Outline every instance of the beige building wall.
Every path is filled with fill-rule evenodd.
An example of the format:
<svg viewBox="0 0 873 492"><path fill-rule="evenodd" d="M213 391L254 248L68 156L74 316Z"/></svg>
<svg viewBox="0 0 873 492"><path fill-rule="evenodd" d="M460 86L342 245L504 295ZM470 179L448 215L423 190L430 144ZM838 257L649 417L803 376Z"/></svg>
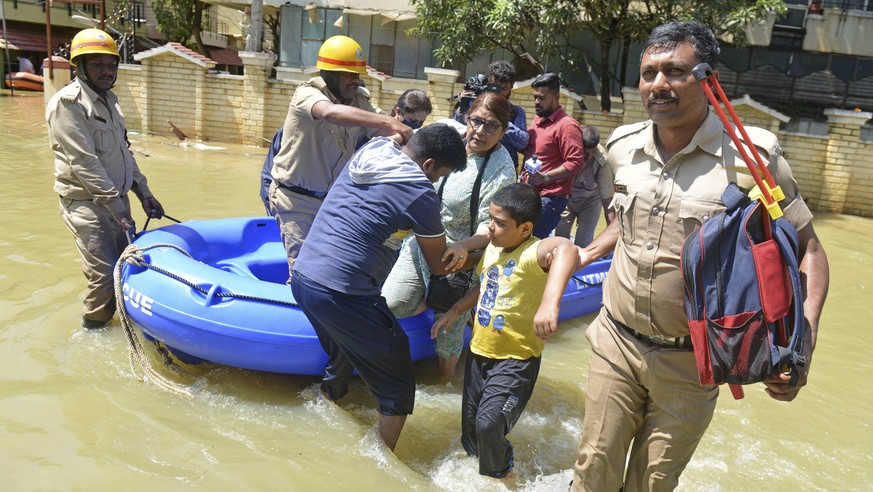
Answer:
<svg viewBox="0 0 873 492"><path fill-rule="evenodd" d="M122 65L115 91L119 96L129 129L172 135L167 120L171 120L190 137L204 141L217 140L263 146L267 146L278 128L283 125L290 100L298 83L270 78L270 71L257 56L244 76L209 74L210 64L199 64L168 52L143 60L142 66ZM784 116L748 99L734 101L735 109L744 125L766 128L777 134L805 198L815 210L873 217L873 144L860 141L860 128L873 117L872 113L831 110L827 112L830 129L825 137L779 131L779 123L788 120ZM618 126L646 120L647 116L636 88L624 88L624 112L605 114L580 108L579 97L562 90L561 104L580 123L597 125L604 139ZM426 89L434 109L427 122L450 116L453 104L449 99L463 90L463 83L457 83L459 72L428 67ZM372 73L364 77L374 105L389 112L406 82ZM516 85L511 98L512 102L525 108L529 124L535 116L531 89L528 81ZM423 82L409 80L408 87L416 87Z"/></svg>
<svg viewBox="0 0 873 492"><path fill-rule="evenodd" d="M860 127L870 118L870 113L857 113L850 111L833 109L826 111L830 126L821 184L821 202L818 208L828 211L861 215L871 215L870 205L873 200L873 166L870 156L873 151L873 145L859 142Z"/></svg>
<svg viewBox="0 0 873 492"><path fill-rule="evenodd" d="M145 79L145 67L139 65L127 64L123 64L119 66L118 76L115 85L112 90L117 95L123 111L127 127L129 131L138 131L147 129L142 122L147 102L146 85L143 83Z"/></svg>
<svg viewBox="0 0 873 492"><path fill-rule="evenodd" d="M198 123L197 116L197 86L201 84L205 73L197 67L169 54L165 54L153 61L148 89L150 106L152 109L149 113L149 127L156 128L166 125L168 121L172 121L177 127L187 129L186 133L193 138L202 139L206 136L205 132L197 132Z"/></svg>
<svg viewBox="0 0 873 492"><path fill-rule="evenodd" d="M265 145L268 145L277 130L284 125L290 102L297 84L286 81L280 81L272 79L268 83L265 98L266 107L265 114L265 131L266 135L263 136L266 141Z"/></svg>
<svg viewBox="0 0 873 492"><path fill-rule="evenodd" d="M203 128L209 140L226 141L241 141L239 121L244 117L243 99L239 97L242 76L211 74L206 77L208 90L205 100L206 108Z"/></svg>
<svg viewBox="0 0 873 492"><path fill-rule="evenodd" d="M778 133L785 157L789 162L802 194L812 209L820 209L821 189L828 142L828 138L823 136L814 136L802 134L786 133Z"/></svg>

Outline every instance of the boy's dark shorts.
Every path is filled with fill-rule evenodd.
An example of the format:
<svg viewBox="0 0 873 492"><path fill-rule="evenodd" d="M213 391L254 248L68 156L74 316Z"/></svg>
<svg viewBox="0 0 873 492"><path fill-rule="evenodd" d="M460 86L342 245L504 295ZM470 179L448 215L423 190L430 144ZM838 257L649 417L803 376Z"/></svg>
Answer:
<svg viewBox="0 0 873 492"><path fill-rule="evenodd" d="M328 288L299 273L295 273L292 278L292 288L300 306L315 329L324 346L330 346L321 337L328 337L344 354L378 400L378 410L382 415L401 416L412 414L414 405L415 387L414 370L407 336L381 295L359 296L342 293Z"/></svg>

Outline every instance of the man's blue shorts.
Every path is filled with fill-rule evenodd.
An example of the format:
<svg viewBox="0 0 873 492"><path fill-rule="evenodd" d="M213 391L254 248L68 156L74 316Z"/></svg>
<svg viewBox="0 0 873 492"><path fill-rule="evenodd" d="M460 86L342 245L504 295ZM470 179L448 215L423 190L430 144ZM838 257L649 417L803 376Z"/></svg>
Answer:
<svg viewBox="0 0 873 492"><path fill-rule="evenodd" d="M356 370L378 401L378 410L381 414L391 416L402 416L411 414L414 406L415 380L407 336L381 295L355 296L332 290L295 271L291 280L291 286L294 297L314 328L324 349L328 353L329 361L324 374L322 386L332 399L339 399L347 392L348 382L352 375L352 367Z"/></svg>

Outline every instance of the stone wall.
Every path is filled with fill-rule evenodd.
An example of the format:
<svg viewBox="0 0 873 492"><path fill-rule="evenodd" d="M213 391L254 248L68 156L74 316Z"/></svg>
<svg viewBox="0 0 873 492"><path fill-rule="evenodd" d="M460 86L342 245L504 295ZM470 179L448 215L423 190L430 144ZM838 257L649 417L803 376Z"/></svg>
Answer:
<svg viewBox="0 0 873 492"><path fill-rule="evenodd" d="M202 104L206 72L196 65L188 63L172 54L167 53L151 59L149 63L143 65L143 82L146 89L147 108L144 112L142 124L149 129L167 126L170 120L192 138L202 138L206 129L198 106Z"/></svg>
<svg viewBox="0 0 873 492"><path fill-rule="evenodd" d="M873 201L873 162L870 157L873 153L873 144L859 142L860 127L870 118L870 113L856 113L851 111L831 109L825 111L830 125L821 181L821 196L819 206L822 210L859 215L873 215L871 208Z"/></svg>
<svg viewBox="0 0 873 492"><path fill-rule="evenodd" d="M244 117L244 99L239 97L243 76L211 74L206 77L207 89L207 95L204 100L206 105L204 113L205 120L202 127L205 134L200 138L204 140L230 141L237 142L241 141L241 134L240 123Z"/></svg>
<svg viewBox="0 0 873 492"><path fill-rule="evenodd" d="M794 174L802 194L812 209L820 209L822 176L827 152L828 138L823 136L814 136L802 134L778 133L785 157L791 165Z"/></svg>
<svg viewBox="0 0 873 492"><path fill-rule="evenodd" d="M144 129L141 123L147 100L145 91L146 86L142 82L143 78L142 75L143 67L140 65L128 64L122 64L119 68L118 77L115 85L112 90L117 95L123 110L126 123L129 130L139 130Z"/></svg>
<svg viewBox="0 0 873 492"><path fill-rule="evenodd" d="M129 129L172 135L167 120L171 121L191 138L205 141L216 140L260 146L267 146L277 129L283 124L290 100L299 82L271 78L274 55L259 53L240 53L246 65L244 77L208 73L212 65L196 63L171 53L163 53L142 60L142 66L122 65L115 90L122 104ZM779 131L779 124L788 121L787 117L747 98L742 98L733 103L741 120L745 125L765 128L777 134L805 198L814 210L873 216L873 144L860 141L860 129L872 117L872 113L828 110L829 133L825 137ZM373 71L364 77L373 105L388 112L404 89L415 87L426 89L434 109L427 123L449 116L454 104L449 99L463 90L458 71L427 68L428 81L393 79ZM624 107L621 113L605 113L581 109L578 95L562 90L561 105L580 123L598 126L604 141L617 126L646 120L647 116L636 88L624 88ZM516 85L511 101L525 108L530 123L535 116L529 80Z"/></svg>

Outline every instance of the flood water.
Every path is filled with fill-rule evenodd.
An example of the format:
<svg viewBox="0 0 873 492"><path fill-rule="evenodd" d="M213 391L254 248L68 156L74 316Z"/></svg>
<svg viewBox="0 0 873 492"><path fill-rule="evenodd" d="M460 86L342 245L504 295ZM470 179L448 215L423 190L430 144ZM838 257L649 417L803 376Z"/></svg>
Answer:
<svg viewBox="0 0 873 492"><path fill-rule="evenodd" d="M503 490L502 486L478 476L476 461L465 456L459 442L462 375L447 383L438 383L433 361L416 364L418 383L415 412L407 422L394 456L378 443L373 400L358 380L338 407L317 399L314 378L259 373L212 365L186 368L192 375L176 376L162 367L162 373L195 386L194 398L180 397L138 380L130 369L126 341L117 319L109 329L90 333L79 329L80 297L84 284L72 238L58 214L41 96L0 98L0 319L0 490L348 490L359 491ZM735 401L723 390L714 420L680 483L680 490L873 490L873 382L873 352L867 339L873 318L873 218L818 214L815 223L831 262L831 283L809 384L792 404L771 401L760 386L747 387L745 400ZM539 382L527 411L510 436L515 447L516 473L521 490L566 490L582 420L589 352L583 333L591 316L563 323L559 334L547 343ZM138 162L168 214L181 220L260 215L264 212L258 197L258 177L265 150L210 142L211 148L182 147L170 136L131 134ZM137 224L144 224L143 210L134 208Z"/></svg>

